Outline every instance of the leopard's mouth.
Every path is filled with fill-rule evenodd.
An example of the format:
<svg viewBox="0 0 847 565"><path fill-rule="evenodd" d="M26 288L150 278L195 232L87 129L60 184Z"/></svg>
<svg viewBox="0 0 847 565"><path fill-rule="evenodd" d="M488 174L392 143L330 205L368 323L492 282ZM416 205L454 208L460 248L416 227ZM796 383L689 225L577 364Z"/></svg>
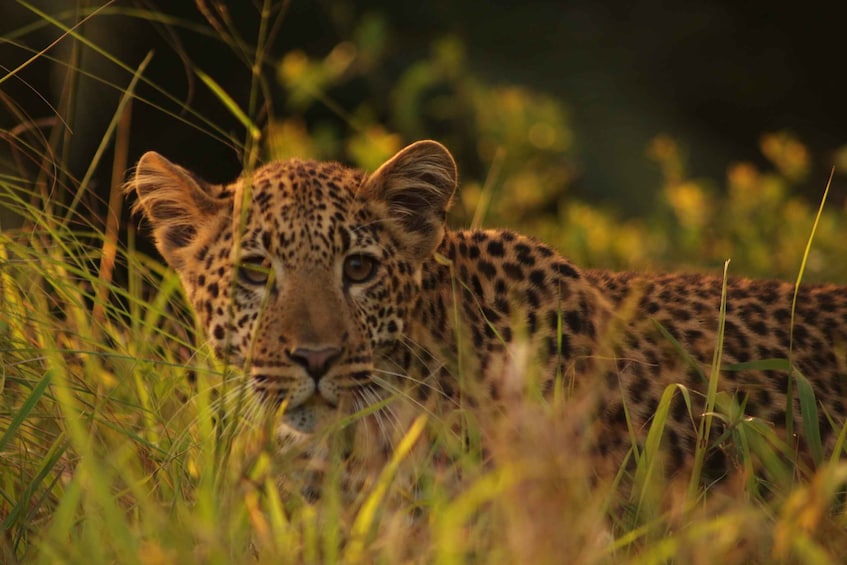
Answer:
<svg viewBox="0 0 847 565"><path fill-rule="evenodd" d="M254 386L254 391L259 395L261 403L265 406L268 414L275 414L279 419L281 436L291 435L300 436L311 435L320 429L330 427L334 423L338 423L345 417L355 413L357 409L368 411L369 405L375 403L379 405L385 401L374 389L373 383L367 382L339 394L337 390L330 393L324 391L318 386L303 398L285 391ZM360 397L368 398L370 402L355 401Z"/></svg>

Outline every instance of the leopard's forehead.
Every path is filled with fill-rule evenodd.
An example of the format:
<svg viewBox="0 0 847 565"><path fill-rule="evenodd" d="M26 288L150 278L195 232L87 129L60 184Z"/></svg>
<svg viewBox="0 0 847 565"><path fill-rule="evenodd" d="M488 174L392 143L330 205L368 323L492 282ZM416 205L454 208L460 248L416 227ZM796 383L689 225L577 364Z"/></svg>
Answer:
<svg viewBox="0 0 847 565"><path fill-rule="evenodd" d="M260 247L274 255L284 255L290 259L305 254L315 259L344 250L349 246L351 236L350 229L365 222L363 202L357 195L365 177L365 172L336 163L292 159L270 163L239 179L232 189L236 201L241 197L246 208L245 248Z"/></svg>
<svg viewBox="0 0 847 565"><path fill-rule="evenodd" d="M250 208L256 210L271 210L284 215L307 216L317 210L324 210L333 205L345 207L354 199L365 175L362 171L332 162L318 162L309 160L291 159L286 161L272 162L258 169L252 174L239 179L236 196L249 184L251 192Z"/></svg>

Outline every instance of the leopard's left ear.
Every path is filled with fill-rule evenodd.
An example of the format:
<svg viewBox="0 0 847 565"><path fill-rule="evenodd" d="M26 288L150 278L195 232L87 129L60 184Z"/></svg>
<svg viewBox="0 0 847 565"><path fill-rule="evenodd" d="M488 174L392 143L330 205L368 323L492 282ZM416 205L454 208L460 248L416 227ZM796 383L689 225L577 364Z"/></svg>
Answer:
<svg viewBox="0 0 847 565"><path fill-rule="evenodd" d="M438 142L427 140L413 143L399 152L365 180L361 192L363 196L385 203L398 228L396 235L413 257L422 260L431 255L443 238L446 214L457 185L457 170L455 162L449 151Z"/></svg>

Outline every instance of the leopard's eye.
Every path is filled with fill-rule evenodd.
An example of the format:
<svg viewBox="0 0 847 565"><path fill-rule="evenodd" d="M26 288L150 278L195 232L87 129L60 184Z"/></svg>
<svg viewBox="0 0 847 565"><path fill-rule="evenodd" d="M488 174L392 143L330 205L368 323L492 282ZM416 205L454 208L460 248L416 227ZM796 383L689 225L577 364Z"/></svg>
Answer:
<svg viewBox="0 0 847 565"><path fill-rule="evenodd" d="M347 282L356 283L364 283L371 279L376 273L377 262L375 258L369 255L359 254L354 254L344 258L343 269L343 276Z"/></svg>
<svg viewBox="0 0 847 565"><path fill-rule="evenodd" d="M255 255L257 256L247 256L242 258L239 263L238 274L238 280L243 283L252 286L264 286L269 280L271 269L270 261L266 257Z"/></svg>

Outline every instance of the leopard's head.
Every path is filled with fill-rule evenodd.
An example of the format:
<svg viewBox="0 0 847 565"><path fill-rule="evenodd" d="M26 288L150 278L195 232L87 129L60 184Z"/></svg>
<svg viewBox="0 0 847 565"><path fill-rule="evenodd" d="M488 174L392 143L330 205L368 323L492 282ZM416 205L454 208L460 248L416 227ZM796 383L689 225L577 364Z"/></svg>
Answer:
<svg viewBox="0 0 847 565"><path fill-rule="evenodd" d="M456 166L450 153L436 141L420 141L405 148L370 175L338 164L294 159L271 163L246 173L230 185L211 185L152 151L142 156L127 187L138 194L136 206L152 227L157 249L179 276L187 296L218 357L242 369L256 397L272 407L284 403L284 433L309 433L333 414L356 412L401 391L404 383L391 353L400 345L421 283L421 269L443 238L445 215L456 186Z"/></svg>

